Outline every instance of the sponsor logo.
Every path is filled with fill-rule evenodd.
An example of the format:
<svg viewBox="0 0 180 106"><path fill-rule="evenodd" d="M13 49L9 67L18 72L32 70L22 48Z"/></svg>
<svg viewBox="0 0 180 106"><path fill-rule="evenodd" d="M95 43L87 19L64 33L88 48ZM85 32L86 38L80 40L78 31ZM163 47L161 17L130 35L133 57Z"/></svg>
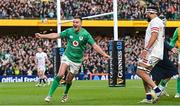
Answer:
<svg viewBox="0 0 180 106"><path fill-rule="evenodd" d="M79 42L77 41L73 41L73 46L75 46L75 47L79 45Z"/></svg>

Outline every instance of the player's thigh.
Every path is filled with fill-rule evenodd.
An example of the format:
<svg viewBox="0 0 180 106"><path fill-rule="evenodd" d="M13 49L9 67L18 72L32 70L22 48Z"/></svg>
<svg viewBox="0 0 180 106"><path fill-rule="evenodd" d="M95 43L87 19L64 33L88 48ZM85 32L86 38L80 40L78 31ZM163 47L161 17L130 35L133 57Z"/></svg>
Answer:
<svg viewBox="0 0 180 106"><path fill-rule="evenodd" d="M136 74L140 75L140 74L145 72L149 73L151 68L152 68L150 65L146 64L147 63L140 60L138 62Z"/></svg>
<svg viewBox="0 0 180 106"><path fill-rule="evenodd" d="M58 76L62 76L63 77L70 63L70 60L66 57L68 56L63 55L61 59L61 62L58 73Z"/></svg>
<svg viewBox="0 0 180 106"><path fill-rule="evenodd" d="M70 72L75 75L78 74L81 64L82 63L76 63L71 61L70 66L69 64Z"/></svg>
<svg viewBox="0 0 180 106"><path fill-rule="evenodd" d="M43 67L38 67L38 72L40 76L43 76L45 72L45 65L44 67L42 66Z"/></svg>
<svg viewBox="0 0 180 106"><path fill-rule="evenodd" d="M40 71L38 67L37 70L37 75L40 75Z"/></svg>
<svg viewBox="0 0 180 106"><path fill-rule="evenodd" d="M139 73L139 71L144 71L148 73L151 72L152 68L156 66L155 65L160 61L160 59L152 56L149 56L146 61L146 59L139 59L138 61L138 65L137 69L138 67L137 73Z"/></svg>
<svg viewBox="0 0 180 106"><path fill-rule="evenodd" d="M178 55L178 72L180 78L180 52Z"/></svg>
<svg viewBox="0 0 180 106"><path fill-rule="evenodd" d="M180 78L180 63L178 63L178 72Z"/></svg>
<svg viewBox="0 0 180 106"><path fill-rule="evenodd" d="M64 74L68 67L68 64L64 63L61 63L58 73L58 76L64 76Z"/></svg>

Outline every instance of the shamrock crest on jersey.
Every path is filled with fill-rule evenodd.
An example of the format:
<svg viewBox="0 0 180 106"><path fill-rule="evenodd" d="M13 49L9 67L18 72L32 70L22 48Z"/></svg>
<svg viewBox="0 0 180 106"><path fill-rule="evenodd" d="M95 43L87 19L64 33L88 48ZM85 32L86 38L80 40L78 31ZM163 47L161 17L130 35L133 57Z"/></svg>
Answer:
<svg viewBox="0 0 180 106"><path fill-rule="evenodd" d="M72 37L74 36L70 35L70 39L74 38Z"/></svg>
<svg viewBox="0 0 180 106"><path fill-rule="evenodd" d="M83 40L83 36L79 36L79 39L80 41Z"/></svg>

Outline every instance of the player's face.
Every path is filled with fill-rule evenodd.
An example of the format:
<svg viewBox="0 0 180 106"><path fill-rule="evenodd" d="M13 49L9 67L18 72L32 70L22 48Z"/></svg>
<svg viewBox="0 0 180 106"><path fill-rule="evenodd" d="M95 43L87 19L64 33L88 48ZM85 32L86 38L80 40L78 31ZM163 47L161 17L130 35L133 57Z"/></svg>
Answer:
<svg viewBox="0 0 180 106"><path fill-rule="evenodd" d="M146 15L147 21L150 22L151 20L151 13L147 12Z"/></svg>
<svg viewBox="0 0 180 106"><path fill-rule="evenodd" d="M73 22L73 26L75 30L75 31L79 31L81 27L82 23L80 19L74 19Z"/></svg>
<svg viewBox="0 0 180 106"><path fill-rule="evenodd" d="M38 50L37 48L38 52L42 52L42 48L38 48Z"/></svg>

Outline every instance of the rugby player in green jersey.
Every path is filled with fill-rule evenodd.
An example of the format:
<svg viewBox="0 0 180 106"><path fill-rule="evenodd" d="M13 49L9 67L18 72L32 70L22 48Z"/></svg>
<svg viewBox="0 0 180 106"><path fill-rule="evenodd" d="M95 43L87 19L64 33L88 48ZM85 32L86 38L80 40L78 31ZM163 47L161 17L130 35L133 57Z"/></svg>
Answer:
<svg viewBox="0 0 180 106"><path fill-rule="evenodd" d="M176 93L175 98L180 98L180 27L178 27L177 29L176 27L175 33L174 31L173 37L170 42L170 45L174 47L176 44L179 50L178 51L178 73L179 73L176 84Z"/></svg>
<svg viewBox="0 0 180 106"><path fill-rule="evenodd" d="M36 38L41 38L52 39L63 38L67 39L67 44L66 49L61 59L61 64L57 75L54 79L50 88L48 95L45 99L46 102L50 102L52 96L56 89L59 85L60 80L63 78L64 74L68 67L69 67L70 70L66 78L66 88L64 92L64 94L61 100L61 102L66 102L68 99L68 92L72 84L72 81L74 77L78 72L81 64L83 60L84 52L86 48L86 45L87 43L91 45L95 51L96 51L102 55L105 59L109 59L111 57L103 51L95 42L91 35L86 29L82 28L82 21L81 17L77 16L78 17L74 17L73 22L73 27L65 30L59 34L58 33L42 34L36 33Z"/></svg>

